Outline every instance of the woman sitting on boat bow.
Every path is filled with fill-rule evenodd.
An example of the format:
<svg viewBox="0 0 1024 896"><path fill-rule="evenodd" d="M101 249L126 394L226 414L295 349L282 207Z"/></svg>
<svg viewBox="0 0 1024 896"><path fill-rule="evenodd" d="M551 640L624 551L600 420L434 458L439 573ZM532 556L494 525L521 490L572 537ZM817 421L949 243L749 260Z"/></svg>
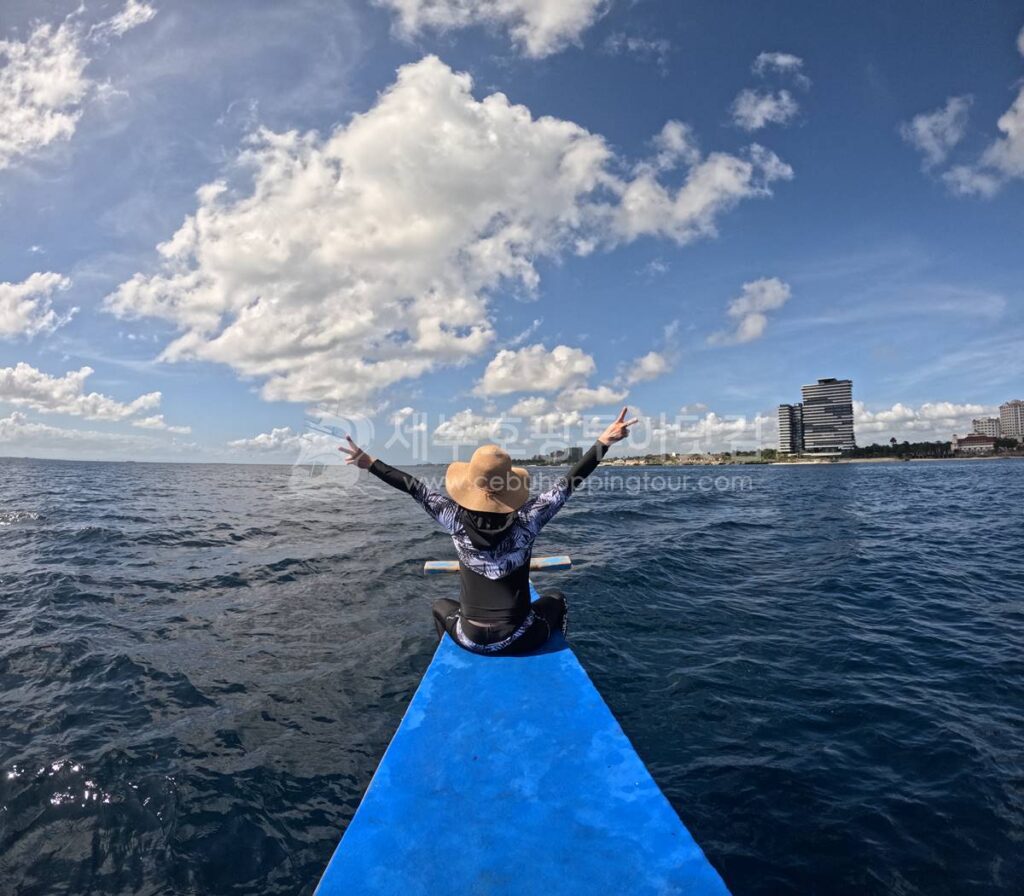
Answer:
<svg viewBox="0 0 1024 896"><path fill-rule="evenodd" d="M611 445L625 438L637 418L627 420L625 407L578 462L552 488L531 499L529 495L529 475L526 469L512 466L510 455L496 445L478 447L469 462L450 463L444 480L450 498L429 489L420 480L369 456L347 436L346 462L366 470L392 486L411 495L451 536L458 554L461 585L460 600L440 599L433 603L433 615L439 638L446 632L465 649L489 655L522 654L542 646L556 629L567 632L567 604L561 592L550 592L530 603L529 572L533 541L586 477L594 470Z"/></svg>

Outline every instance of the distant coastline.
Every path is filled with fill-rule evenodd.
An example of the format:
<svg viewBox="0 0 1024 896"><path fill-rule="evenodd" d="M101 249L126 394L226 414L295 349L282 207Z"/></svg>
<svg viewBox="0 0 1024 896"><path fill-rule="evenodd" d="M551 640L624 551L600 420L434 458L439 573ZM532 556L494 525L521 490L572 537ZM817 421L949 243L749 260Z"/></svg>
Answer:
<svg viewBox="0 0 1024 896"><path fill-rule="evenodd" d="M601 466L631 467L652 466L664 467L713 466L824 466L838 464L865 464L886 463L964 461L982 461L1024 459L1024 454L1001 454L996 455L932 457L906 457L893 456L862 458L834 458L787 460L783 461L751 458L719 458L712 456L684 460L666 459L626 458L605 459Z"/></svg>
<svg viewBox="0 0 1024 896"><path fill-rule="evenodd" d="M902 458L897 456L868 458L843 458L832 460L819 460L813 459L789 461L771 461L768 465L779 466L813 466L826 465L831 463L840 464L865 464L903 462L915 463L920 462L945 462L950 461L961 462L1024 459L1024 454L1003 454L997 455L934 457L924 457Z"/></svg>

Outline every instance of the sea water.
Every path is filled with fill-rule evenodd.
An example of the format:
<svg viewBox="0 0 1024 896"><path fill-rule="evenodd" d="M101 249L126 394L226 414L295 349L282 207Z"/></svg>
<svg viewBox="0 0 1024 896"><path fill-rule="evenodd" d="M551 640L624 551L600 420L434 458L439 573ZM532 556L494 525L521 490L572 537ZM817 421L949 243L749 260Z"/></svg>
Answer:
<svg viewBox="0 0 1024 896"><path fill-rule="evenodd" d="M540 536L536 553L570 553L576 568L537 577L569 595L571 644L650 770L715 866L736 894L1018 894L1024 891L1024 461L636 469L602 467ZM455 593L454 578L421 576L422 561L454 557L450 541L407 496L327 467L123 464L1 460L0 488L0 894L309 894L353 812L433 652L430 600Z"/></svg>

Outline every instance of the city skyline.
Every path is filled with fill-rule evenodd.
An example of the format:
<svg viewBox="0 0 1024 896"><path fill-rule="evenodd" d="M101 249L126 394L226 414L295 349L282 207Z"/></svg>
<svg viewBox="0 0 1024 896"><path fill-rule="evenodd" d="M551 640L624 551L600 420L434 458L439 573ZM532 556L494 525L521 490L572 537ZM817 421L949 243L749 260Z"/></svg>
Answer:
<svg viewBox="0 0 1024 896"><path fill-rule="evenodd" d="M471 0L449 18L420 18L392 0L316 0L290 7L107 0L91 5L10 0L0 11L0 83L7 85L0 128L0 248L0 455L102 459L288 462L332 434L306 425L327 418L371 433L380 452L399 426L441 461L453 439L468 445L499 439L508 418L530 419L542 430L565 429L574 443L626 403L674 444L714 449L777 440L778 404L793 384L834 368L858 383L853 422L861 442L947 438L998 412L1024 379L1019 243L1024 145L1009 124L1024 72L1024 18L1010 7L946 4L925 20L908 8L836 17L814 3L781 5L768 17L760 4L741 2L729 18L712 2L596 3L572 20L543 14L553 0L494 9ZM34 90L48 72L63 73L51 90ZM527 456L540 448L530 438L509 448ZM391 458L405 463L413 452L393 441Z"/></svg>
<svg viewBox="0 0 1024 896"><path fill-rule="evenodd" d="M780 404L777 411L778 427L777 451L782 455L840 454L858 447L856 439L854 405L852 397L852 381L829 377L801 387L803 401L797 404ZM950 441L953 453L989 453L1001 438L1024 442L1024 400L1013 399L998 405L999 416L988 416L972 419L968 434L951 433L949 438L932 441Z"/></svg>

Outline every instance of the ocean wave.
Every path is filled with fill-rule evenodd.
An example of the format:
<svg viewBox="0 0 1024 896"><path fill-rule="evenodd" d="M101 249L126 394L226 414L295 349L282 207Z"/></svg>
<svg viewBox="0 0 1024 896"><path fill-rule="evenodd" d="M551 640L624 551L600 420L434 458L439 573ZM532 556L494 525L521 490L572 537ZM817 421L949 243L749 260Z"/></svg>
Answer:
<svg viewBox="0 0 1024 896"><path fill-rule="evenodd" d="M11 526L20 523L37 521L42 517L38 512L32 511L10 510L8 511L0 511L0 527Z"/></svg>

